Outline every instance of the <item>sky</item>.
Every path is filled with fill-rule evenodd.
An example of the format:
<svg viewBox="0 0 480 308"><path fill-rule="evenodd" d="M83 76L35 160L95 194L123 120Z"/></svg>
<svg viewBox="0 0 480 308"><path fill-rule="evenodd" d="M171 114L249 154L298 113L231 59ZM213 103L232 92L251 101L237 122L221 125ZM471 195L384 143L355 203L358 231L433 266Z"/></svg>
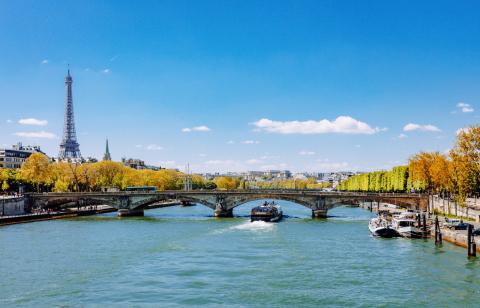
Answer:
<svg viewBox="0 0 480 308"><path fill-rule="evenodd" d="M103 158L106 137L114 161L123 157L144 159L146 163L183 170L188 162L193 172L214 172L285 169L295 172L365 171L387 169L407 162L409 157L419 151L447 151L453 146L457 129L479 123L480 95L480 1L247 1L26 1L0 0L0 147L8 147L18 142L39 146L50 156L57 156L62 136L65 88L64 79L69 64L73 80L73 96L77 137L83 157Z"/></svg>

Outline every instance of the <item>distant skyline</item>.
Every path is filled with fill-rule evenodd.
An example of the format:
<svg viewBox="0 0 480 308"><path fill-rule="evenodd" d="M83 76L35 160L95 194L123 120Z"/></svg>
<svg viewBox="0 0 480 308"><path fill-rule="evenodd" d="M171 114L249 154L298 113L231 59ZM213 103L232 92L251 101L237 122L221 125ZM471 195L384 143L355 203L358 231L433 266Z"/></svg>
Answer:
<svg viewBox="0 0 480 308"><path fill-rule="evenodd" d="M181 169L189 162L192 172L218 172L276 169L288 169L292 171L366 171L389 168L406 162L410 156L421 150L446 152L452 147L458 129L479 123L480 81L480 3L473 1L367 1L281 1L269 2L247 1L143 1L136 3L117 1L58 2L54 1L0 1L0 147L8 147L17 142L39 146L50 156L57 156L62 135L65 91L64 80L69 63L73 82L73 96L77 137L83 157L103 158L107 137L112 159L118 161L123 157L140 158L148 164Z"/></svg>

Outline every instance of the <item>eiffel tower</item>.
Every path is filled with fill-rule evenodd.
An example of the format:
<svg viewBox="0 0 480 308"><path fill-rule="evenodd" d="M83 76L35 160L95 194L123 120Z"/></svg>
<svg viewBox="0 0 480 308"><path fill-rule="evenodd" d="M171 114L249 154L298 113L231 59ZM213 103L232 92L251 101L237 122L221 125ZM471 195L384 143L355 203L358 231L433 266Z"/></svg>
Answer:
<svg viewBox="0 0 480 308"><path fill-rule="evenodd" d="M66 95L65 104L64 125L63 138L60 147L59 155L58 156L59 160L81 161L81 155L78 142L77 143L76 134L74 120L74 116L72 94L72 84L73 80L70 74L69 68L65 79Z"/></svg>

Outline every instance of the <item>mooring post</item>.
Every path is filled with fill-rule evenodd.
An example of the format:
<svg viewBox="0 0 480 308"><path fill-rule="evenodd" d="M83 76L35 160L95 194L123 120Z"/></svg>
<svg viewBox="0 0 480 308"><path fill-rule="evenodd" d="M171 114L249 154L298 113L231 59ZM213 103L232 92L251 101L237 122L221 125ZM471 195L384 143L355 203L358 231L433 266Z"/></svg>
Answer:
<svg viewBox="0 0 480 308"><path fill-rule="evenodd" d="M467 246L468 256L471 256L471 238L472 234L471 225L468 225L467 232Z"/></svg>
<svg viewBox="0 0 480 308"><path fill-rule="evenodd" d="M436 216L435 219L435 245L437 245L437 246L442 244L442 238L441 229L440 231L438 216Z"/></svg>
<svg viewBox="0 0 480 308"><path fill-rule="evenodd" d="M471 237L472 242L471 246L472 250L472 256L475 257L476 257L476 246L475 239L474 239L475 237L472 232L472 239Z"/></svg>
<svg viewBox="0 0 480 308"><path fill-rule="evenodd" d="M423 217L423 231L426 232L427 231L426 224L426 214L424 214Z"/></svg>
<svg viewBox="0 0 480 308"><path fill-rule="evenodd" d="M420 229L421 225L421 215L419 212L417 215L417 225Z"/></svg>
<svg viewBox="0 0 480 308"><path fill-rule="evenodd" d="M472 233L473 231L473 227L470 223L468 226L468 233L467 237L468 245L467 250L468 248L468 256L476 257L476 245L474 241L474 237Z"/></svg>

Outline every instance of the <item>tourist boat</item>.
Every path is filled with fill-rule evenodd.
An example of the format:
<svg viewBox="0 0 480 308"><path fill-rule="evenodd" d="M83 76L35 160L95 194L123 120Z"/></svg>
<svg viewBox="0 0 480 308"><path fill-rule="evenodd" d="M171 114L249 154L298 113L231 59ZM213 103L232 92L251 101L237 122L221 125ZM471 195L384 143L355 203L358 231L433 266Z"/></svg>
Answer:
<svg viewBox="0 0 480 308"><path fill-rule="evenodd" d="M281 220L283 216L283 213L281 207L277 205L273 202L270 203L265 201L262 205L255 207L251 210L251 222L258 221L273 222L277 222Z"/></svg>
<svg viewBox="0 0 480 308"><path fill-rule="evenodd" d="M393 217L392 222L392 226L402 237L413 238L420 238L424 237L424 231L417 227L416 226L417 221L415 219L409 218L405 218L401 216L397 216L399 217Z"/></svg>
<svg viewBox="0 0 480 308"><path fill-rule="evenodd" d="M387 220L380 217L378 217L370 220L369 225L369 229L372 234L372 235L381 237L388 238L398 237L399 235L397 231L391 226L388 224Z"/></svg>

